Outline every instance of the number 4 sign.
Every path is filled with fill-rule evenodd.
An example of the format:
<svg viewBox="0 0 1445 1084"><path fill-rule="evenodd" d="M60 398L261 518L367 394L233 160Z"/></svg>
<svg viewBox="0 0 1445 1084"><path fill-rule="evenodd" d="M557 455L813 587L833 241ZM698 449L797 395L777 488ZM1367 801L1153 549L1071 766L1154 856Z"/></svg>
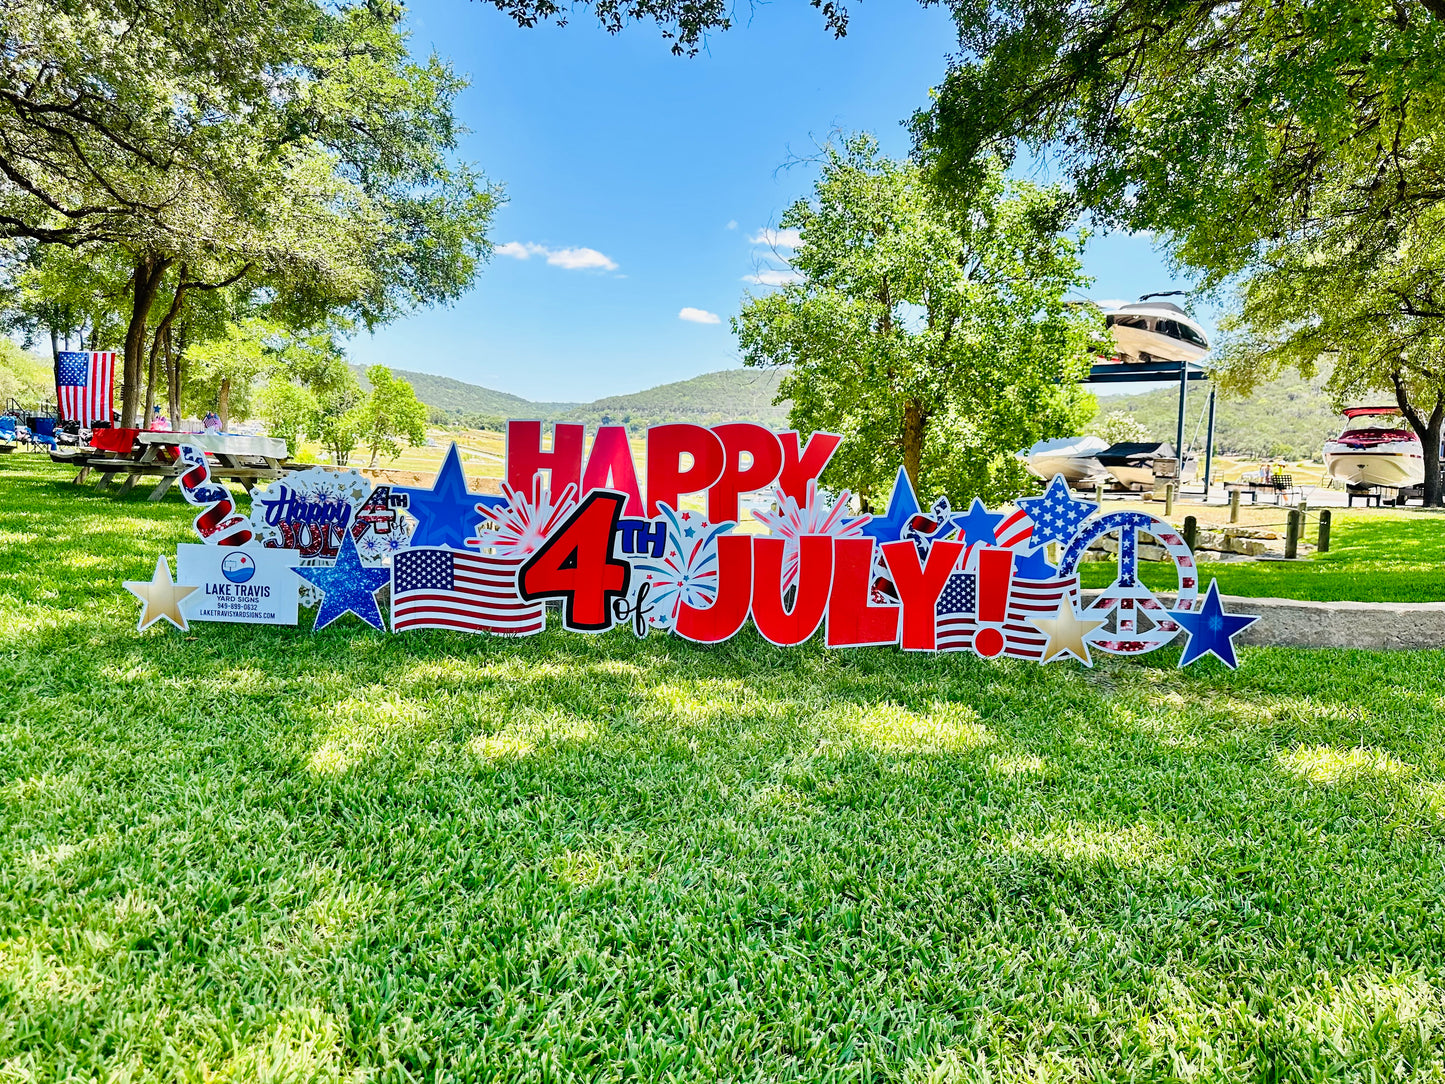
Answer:
<svg viewBox="0 0 1445 1084"><path fill-rule="evenodd" d="M520 597L529 602L547 599L563 599L563 624L568 631L602 632L614 625L613 601L626 598L630 584L631 564L612 556L614 535L628 496L615 491L593 490L517 574Z"/></svg>

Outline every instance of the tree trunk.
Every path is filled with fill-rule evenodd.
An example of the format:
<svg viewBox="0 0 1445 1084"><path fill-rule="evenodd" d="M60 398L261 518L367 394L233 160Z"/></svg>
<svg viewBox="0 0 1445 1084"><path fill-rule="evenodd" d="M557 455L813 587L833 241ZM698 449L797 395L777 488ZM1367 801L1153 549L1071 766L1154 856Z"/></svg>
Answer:
<svg viewBox="0 0 1445 1084"><path fill-rule="evenodd" d="M167 327L165 337L164 354L167 385L169 414L173 430L178 426L181 418L180 409L180 368L179 359L173 348L171 329Z"/></svg>
<svg viewBox="0 0 1445 1084"><path fill-rule="evenodd" d="M222 431L229 431L229 401L231 381L229 377L224 377L221 382L218 397L217 413L220 417Z"/></svg>
<svg viewBox="0 0 1445 1084"><path fill-rule="evenodd" d="M137 415L140 404L142 362L145 352L149 312L171 259L148 254L137 256L132 281L132 309L125 336L122 405L122 427L137 428Z"/></svg>
<svg viewBox="0 0 1445 1084"><path fill-rule="evenodd" d="M59 340L56 330L52 326L49 330L52 347L53 375L53 385L55 389L58 424L66 421L60 401L59 389L60 373L60 366L59 357L60 351Z"/></svg>
<svg viewBox="0 0 1445 1084"><path fill-rule="evenodd" d="M161 332L157 331L153 339L149 354L145 403L143 414L143 427L149 428L153 420L156 394L156 380L157 382Z"/></svg>
<svg viewBox="0 0 1445 1084"><path fill-rule="evenodd" d="M916 492L918 492L922 453L928 420L928 416L917 399L910 399L905 402L902 437L903 465Z"/></svg>
<svg viewBox="0 0 1445 1084"><path fill-rule="evenodd" d="M1440 446L1442 430L1445 426L1445 390L1436 391L1433 409L1427 419L1411 402L1401 374L1397 372L1391 375L1396 391L1397 403L1411 427L1422 442L1425 477L1423 483L1423 506L1428 507L1438 507L1445 503L1441 483Z"/></svg>

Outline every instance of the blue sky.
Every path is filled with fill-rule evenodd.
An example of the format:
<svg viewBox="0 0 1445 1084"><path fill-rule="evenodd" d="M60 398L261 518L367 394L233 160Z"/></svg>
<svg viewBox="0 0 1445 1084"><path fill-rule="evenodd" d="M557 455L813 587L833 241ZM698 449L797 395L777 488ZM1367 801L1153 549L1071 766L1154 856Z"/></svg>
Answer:
<svg viewBox="0 0 1445 1084"><path fill-rule="evenodd" d="M910 144L901 122L926 103L929 88L940 80L955 39L947 13L906 0L852 4L849 35L834 41L816 11L799 0L739 7L745 24L712 38L694 59L673 57L654 27L638 24L613 37L597 28L584 8L567 28L518 29L490 6L458 0L418 0L409 7L414 52L437 51L472 81L457 103L460 118L469 130L459 151L508 190L491 235L500 249L469 294L450 308L426 310L350 345L354 360L451 376L537 400L586 401L740 364L728 319L769 266L767 248L755 242L793 200L808 193L815 172L804 160L834 131L871 130L889 154L904 155ZM1176 285L1146 239L1117 234L1091 241L1086 260L1095 298L1129 298Z"/></svg>

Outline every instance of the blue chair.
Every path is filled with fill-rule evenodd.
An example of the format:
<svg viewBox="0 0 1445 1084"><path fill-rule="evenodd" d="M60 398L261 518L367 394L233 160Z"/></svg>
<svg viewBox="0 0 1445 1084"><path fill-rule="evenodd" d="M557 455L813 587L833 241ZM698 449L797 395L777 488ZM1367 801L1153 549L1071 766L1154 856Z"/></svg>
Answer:
<svg viewBox="0 0 1445 1084"><path fill-rule="evenodd" d="M31 432L32 443L37 447L44 447L50 450L58 450L58 443L55 436L56 419L43 417L32 419Z"/></svg>
<svg viewBox="0 0 1445 1084"><path fill-rule="evenodd" d="M18 442L17 420L12 416L0 416L0 442L14 444Z"/></svg>

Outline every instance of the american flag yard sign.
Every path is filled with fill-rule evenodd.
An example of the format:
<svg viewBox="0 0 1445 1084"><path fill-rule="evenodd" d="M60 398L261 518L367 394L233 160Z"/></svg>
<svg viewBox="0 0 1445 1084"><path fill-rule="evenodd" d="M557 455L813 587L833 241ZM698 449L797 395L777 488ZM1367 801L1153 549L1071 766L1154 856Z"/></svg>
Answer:
<svg viewBox="0 0 1445 1084"><path fill-rule="evenodd" d="M61 415L65 420L78 421L83 426L90 426L97 421L108 421L112 418L116 352L110 351L75 352L67 351L58 354L57 401Z"/></svg>
<svg viewBox="0 0 1445 1084"><path fill-rule="evenodd" d="M1069 598L1077 587L1077 576L1032 580L1014 576L1007 604L1007 619L1002 628L1005 640L1005 656L1036 661L1042 659L1049 638L1029 622L1033 618L1052 618L1064 599ZM974 633L980 627L977 618L977 576L973 573L955 572L949 578L937 604L936 646L939 651L972 650Z"/></svg>
<svg viewBox="0 0 1445 1084"><path fill-rule="evenodd" d="M526 556L496 556L459 552L444 548L424 547L399 551L393 558L392 600L392 630L430 628L520 636L540 632L545 624L545 602L524 602L517 589L517 573Z"/></svg>

